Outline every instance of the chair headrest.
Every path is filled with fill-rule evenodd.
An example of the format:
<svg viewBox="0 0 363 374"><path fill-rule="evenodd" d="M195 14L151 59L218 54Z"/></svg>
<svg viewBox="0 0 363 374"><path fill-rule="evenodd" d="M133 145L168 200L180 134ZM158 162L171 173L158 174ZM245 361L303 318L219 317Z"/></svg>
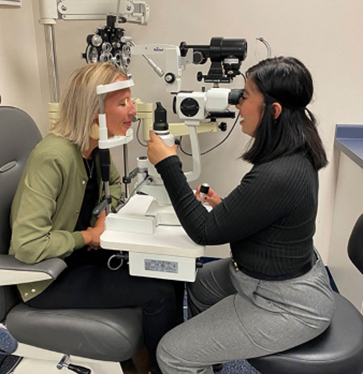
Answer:
<svg viewBox="0 0 363 374"><path fill-rule="evenodd" d="M7 253L9 248L10 238L11 233L9 223L10 207L27 159L32 150L42 137L35 123L29 115L23 111L14 107L4 106L0 106L0 201L0 253Z"/></svg>

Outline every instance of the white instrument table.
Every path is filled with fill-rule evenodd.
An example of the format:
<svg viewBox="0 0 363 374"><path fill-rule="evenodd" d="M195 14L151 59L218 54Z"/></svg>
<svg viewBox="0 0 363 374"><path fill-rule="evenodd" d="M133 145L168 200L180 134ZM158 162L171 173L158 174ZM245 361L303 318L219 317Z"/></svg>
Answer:
<svg viewBox="0 0 363 374"><path fill-rule="evenodd" d="M146 234L125 232L113 230L105 230L101 237L101 243L103 248L114 250L158 254L197 258L203 256L204 254L205 247L194 243L187 235L184 229L180 226L156 226L154 234Z"/></svg>
<svg viewBox="0 0 363 374"><path fill-rule="evenodd" d="M101 236L101 244L102 248L118 251L125 251L129 252L129 267L131 275L194 282L196 275L196 260L200 257L204 255L205 247L194 243L188 236L182 226L175 226L157 225L154 229L154 233L132 232L125 231L125 219L137 222L137 217L143 217L143 211L139 211L142 200L146 200L136 196L132 198L136 202L133 208L130 200L130 206L116 214L109 214L109 224L106 217L106 229ZM137 224L131 226L137 228Z"/></svg>

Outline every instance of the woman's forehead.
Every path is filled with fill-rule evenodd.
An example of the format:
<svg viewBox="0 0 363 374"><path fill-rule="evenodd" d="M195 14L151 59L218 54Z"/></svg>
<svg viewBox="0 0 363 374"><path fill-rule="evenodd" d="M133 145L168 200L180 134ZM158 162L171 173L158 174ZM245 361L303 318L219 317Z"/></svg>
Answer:
<svg viewBox="0 0 363 374"><path fill-rule="evenodd" d="M109 93L109 98L112 98L116 100L124 98L129 97L131 96L131 92L130 88L125 88L120 90L119 90Z"/></svg>
<svg viewBox="0 0 363 374"><path fill-rule="evenodd" d="M245 90L250 93L253 92L255 93L258 92L257 86L256 85L252 78L247 78L245 86Z"/></svg>

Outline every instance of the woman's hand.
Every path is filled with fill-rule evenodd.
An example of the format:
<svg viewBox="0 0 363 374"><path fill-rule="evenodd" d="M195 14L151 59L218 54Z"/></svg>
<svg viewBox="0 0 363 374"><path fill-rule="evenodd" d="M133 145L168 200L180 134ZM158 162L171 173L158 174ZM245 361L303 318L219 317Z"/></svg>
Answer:
<svg viewBox="0 0 363 374"><path fill-rule="evenodd" d="M211 188L209 188L208 192L205 196L204 194L204 198L203 202L205 202L212 206L213 208L217 205L221 203L222 200L221 199L217 193ZM200 191L201 185L198 185L195 195L198 200L201 201L200 195Z"/></svg>
<svg viewBox="0 0 363 374"><path fill-rule="evenodd" d="M104 231L105 227L105 221L106 215L105 211L103 211L97 220L94 227L88 227L86 231L81 231L85 240L85 245L88 245L88 250L97 250L101 248L100 243L100 237Z"/></svg>
<svg viewBox="0 0 363 374"><path fill-rule="evenodd" d="M150 139L147 144L148 144L148 148L147 155L150 162L154 165L155 165L159 162L173 155L177 155L177 147L176 145L172 146L171 147L166 145L158 135L156 135L154 131L150 131Z"/></svg>

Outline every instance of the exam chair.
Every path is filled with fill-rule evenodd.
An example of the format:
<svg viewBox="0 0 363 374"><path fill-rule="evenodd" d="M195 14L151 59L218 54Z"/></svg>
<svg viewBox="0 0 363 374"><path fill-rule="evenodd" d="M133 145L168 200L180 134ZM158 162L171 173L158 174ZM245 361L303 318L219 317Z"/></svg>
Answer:
<svg viewBox="0 0 363 374"><path fill-rule="evenodd" d="M67 266L65 262L57 257L31 265L22 263L13 256L8 255L11 234L9 222L11 204L27 158L34 147L41 139L41 135L34 121L23 111L12 107L0 106L0 320L19 343L14 355L46 360L52 357L56 364L63 358L64 367L79 373L123 373L119 362L130 359L143 345L142 310L137 308L107 309L71 309L43 310L30 307L21 302L15 285L47 279L55 279ZM107 362L113 364L107 369L88 371L85 363L91 363L87 366L104 368ZM82 363L79 367L71 365Z"/></svg>
<svg viewBox="0 0 363 374"><path fill-rule="evenodd" d="M248 360L249 363L263 374L340 374L344 373L351 374L359 374L363 373L363 317L359 312L349 301L339 294L334 292L336 307L335 313L331 324L326 331L316 338L304 344L289 350L280 353ZM348 257L357 268L363 275L363 213L357 221L350 236L348 244Z"/></svg>

